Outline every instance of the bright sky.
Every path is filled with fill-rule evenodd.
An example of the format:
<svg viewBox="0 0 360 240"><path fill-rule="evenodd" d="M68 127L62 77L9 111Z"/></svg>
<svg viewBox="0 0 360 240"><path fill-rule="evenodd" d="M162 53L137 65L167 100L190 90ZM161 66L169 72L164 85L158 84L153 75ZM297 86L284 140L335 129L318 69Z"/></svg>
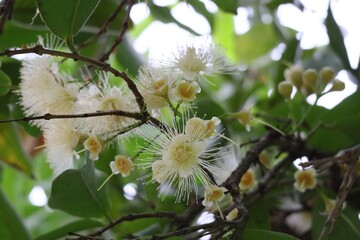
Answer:
<svg viewBox="0 0 360 240"><path fill-rule="evenodd" d="M278 9L277 14L282 24L298 31L301 38L301 47L304 49L310 49L328 44L329 39L323 22L326 17L329 0L318 1L310 0L300 0L305 7L304 12L301 11L292 4L284 4ZM137 51L142 54L148 52L150 58L157 58L174 49L174 46L185 39L189 36L188 32L180 28L175 24L165 24L158 21L155 21L141 34L134 44ZM360 54L360 32L357 25L360 21L360 14L357 13L360 8L360 1L356 0L338 1L331 1L334 16L342 29L346 33L344 38L352 66L357 66ZM200 34L205 35L210 34L210 27L205 18L195 12L192 7L183 2L172 9L171 13L177 20ZM356 85L350 81L346 71L340 71L337 78L345 82L345 91L335 93L331 93L323 97L317 104L328 108L332 108L356 90ZM235 30L237 34L242 34L247 32L250 28L250 23L247 18L253 14L250 9L242 7L237 9L238 14L234 18ZM131 13L131 18L135 23L139 23L149 15L149 10L145 3L139 3L134 6ZM210 12L217 12L217 6L209 0L201 0ZM176 0L154 0L154 3L160 6L167 6L176 3ZM264 15L263 21L267 22L271 21L271 16ZM274 58L276 58L276 51L274 51ZM313 101L311 96L308 101Z"/></svg>

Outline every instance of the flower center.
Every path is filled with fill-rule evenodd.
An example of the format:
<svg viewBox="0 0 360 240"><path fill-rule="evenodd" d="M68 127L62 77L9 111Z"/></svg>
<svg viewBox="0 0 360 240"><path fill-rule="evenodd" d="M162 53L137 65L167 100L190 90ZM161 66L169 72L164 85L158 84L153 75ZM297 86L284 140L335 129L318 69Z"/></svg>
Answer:
<svg viewBox="0 0 360 240"><path fill-rule="evenodd" d="M181 134L175 137L174 138L170 144L168 148L168 158L167 160L176 168L181 172L189 170L196 164L197 160L197 152L196 150L188 140L186 136Z"/></svg>

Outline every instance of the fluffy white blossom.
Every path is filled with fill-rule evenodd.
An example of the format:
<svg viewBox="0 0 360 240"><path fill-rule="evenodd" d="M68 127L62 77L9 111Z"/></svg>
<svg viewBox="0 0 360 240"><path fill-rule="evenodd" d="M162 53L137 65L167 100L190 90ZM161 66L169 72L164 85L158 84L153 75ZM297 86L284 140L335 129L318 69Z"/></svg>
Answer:
<svg viewBox="0 0 360 240"><path fill-rule="evenodd" d="M188 132L189 126L186 126L189 122L194 122L190 119L184 126L179 126L175 123L173 128L167 128L165 132L155 129L146 129L142 132L144 137L150 144L144 150L149 154L143 160L140 166L151 168L152 172L152 182L156 182L160 183L160 188L165 191L160 194L164 197L170 192L171 188L175 188L176 203L185 200L189 200L190 194L194 191L197 198L198 192L198 188L197 181L205 187L212 183L208 174L209 173L215 174L221 172L221 168L214 166L214 162L226 156L222 153L226 152L226 147L211 146L211 142L203 138L194 137L193 132Z"/></svg>
<svg viewBox="0 0 360 240"><path fill-rule="evenodd" d="M76 154L74 150L78 143L80 138L80 134L75 130L74 125L74 121L70 119L64 120L50 120L46 126L44 130L45 145L46 147L45 151L48 157L48 161L51 167L54 171L55 175L57 175L68 169L73 168L73 158Z"/></svg>
<svg viewBox="0 0 360 240"><path fill-rule="evenodd" d="M229 65L227 60L218 46L213 42L212 38L208 37L192 37L184 44L179 46L176 52L174 52L172 58L169 58L167 64L170 68L182 73L186 80L195 80L199 77L205 75L209 75L222 72L227 71Z"/></svg>
<svg viewBox="0 0 360 240"><path fill-rule="evenodd" d="M114 86L110 86L107 76L100 75L100 86L90 85L81 91L76 106L77 113L83 113L106 112L120 110L130 112L138 112L139 110L133 95L130 93L125 91L121 88ZM103 139L106 139L112 136L116 135L116 133L125 129L135 122L134 119L122 116L110 115L101 116L85 118L81 118L76 121L77 128L83 133L96 135Z"/></svg>
<svg viewBox="0 0 360 240"><path fill-rule="evenodd" d="M20 85L21 103L27 116L35 115L33 116L42 115L47 113L58 114L70 114L74 112L74 104L77 98L78 86L70 82L74 81L69 76L59 73L58 68L58 64L54 61L52 57L46 56L39 57L28 59L23 61L20 71L21 82ZM36 122L40 125L44 122Z"/></svg>
<svg viewBox="0 0 360 240"><path fill-rule="evenodd" d="M138 79L139 90L142 94L149 109L155 109L164 107L168 105L168 100L174 98L170 95L172 94L171 90L174 86L176 82L177 78L177 74L172 71L167 71L161 68L150 67L144 67L140 68L137 79Z"/></svg>

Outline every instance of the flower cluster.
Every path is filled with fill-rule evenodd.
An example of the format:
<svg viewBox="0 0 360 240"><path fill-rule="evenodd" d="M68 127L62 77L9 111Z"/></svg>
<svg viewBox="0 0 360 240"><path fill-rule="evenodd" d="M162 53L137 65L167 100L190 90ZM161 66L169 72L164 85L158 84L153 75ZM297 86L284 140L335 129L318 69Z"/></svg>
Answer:
<svg viewBox="0 0 360 240"><path fill-rule="evenodd" d="M21 77L20 90L20 102L27 116L41 116L47 114L63 115L64 114L77 114L103 112L119 110L126 111L133 111L138 109L132 94L120 87L110 85L107 74L98 74L98 81L85 84L58 70L60 67L53 57L43 56L24 60L20 71ZM41 128L44 133L46 151L48 155L48 160L55 173L58 174L68 169L73 167L73 160L77 155L75 148L83 142L85 150L89 152L89 158L96 161L100 152L101 152L106 141L116 136L117 132L122 130L134 123L133 119L117 116L109 115L89 118L84 118L54 119L50 121L42 120L33 121L33 123Z"/></svg>

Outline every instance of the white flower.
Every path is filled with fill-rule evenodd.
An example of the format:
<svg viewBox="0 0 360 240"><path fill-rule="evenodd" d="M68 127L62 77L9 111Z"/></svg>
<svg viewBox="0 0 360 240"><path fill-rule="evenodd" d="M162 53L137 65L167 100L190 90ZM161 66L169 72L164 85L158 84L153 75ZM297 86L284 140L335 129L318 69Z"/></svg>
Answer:
<svg viewBox="0 0 360 240"><path fill-rule="evenodd" d="M70 114L74 112L74 104L77 98L78 88L75 84L71 83L72 79L68 76L58 72L58 64L54 61L52 57L46 56L39 57L28 59L23 61L20 71L21 82L20 85L21 103L24 108L26 115L43 115L47 113L58 114ZM37 124L42 126L45 121L38 121Z"/></svg>
<svg viewBox="0 0 360 240"><path fill-rule="evenodd" d="M172 59L169 59L169 66L173 69L180 71L186 79L191 81L196 79L200 76L205 75L210 75L215 73L219 73L225 71L228 65L226 57L222 53L219 47L214 44L212 38L208 37L193 37L187 42L183 46L179 46L178 51L173 54L174 55Z"/></svg>
<svg viewBox="0 0 360 240"><path fill-rule="evenodd" d="M178 99L184 101L188 101L186 102L192 101L196 98L196 94L200 92L201 90L200 86L199 85L196 81L189 82L184 80L180 80L182 81L178 81L172 91L173 95Z"/></svg>
<svg viewBox="0 0 360 240"><path fill-rule="evenodd" d="M106 112L120 110L130 112L137 112L139 109L133 95L130 93L126 92L120 88L115 86L111 87L108 81L108 77L106 76L100 75L102 87L98 87L94 85L90 85L87 89L83 89L79 95L79 100L76 104L78 113L83 113ZM104 116L101 116L77 119L76 124L79 130L87 134L93 134L98 136L103 139L106 139L115 135L120 131L122 131L135 122L134 119L122 116L108 115Z"/></svg>
<svg viewBox="0 0 360 240"><path fill-rule="evenodd" d="M121 155L117 155L115 158L115 160L110 162L110 167L114 175L115 174L121 173L123 177L129 176L130 174L133 170L133 163L130 157L125 156Z"/></svg>
<svg viewBox="0 0 360 240"><path fill-rule="evenodd" d="M244 191L248 191L252 190L256 187L258 182L257 181L255 173L253 169L248 169L247 172L244 173L242 177L239 185L240 189L240 190Z"/></svg>
<svg viewBox="0 0 360 240"><path fill-rule="evenodd" d="M316 177L316 172L313 168L309 168L305 170L299 170L295 172L294 176L295 180L294 185L295 189L299 191L300 192L304 192L308 189L312 189L316 187L317 182Z"/></svg>
<svg viewBox="0 0 360 240"><path fill-rule="evenodd" d="M99 153L102 151L102 144L101 142L95 135L91 134L84 142L83 144L86 150L88 150L90 154L89 158L93 160L98 160L99 156L98 158Z"/></svg>
<svg viewBox="0 0 360 240"><path fill-rule="evenodd" d="M64 120L50 120L46 125L44 131L45 144L46 148L45 150L47 154L49 163L51 167L54 171L55 175L57 175L68 169L73 168L73 158L75 154L74 148L76 147L79 141L80 136L78 132L74 128L73 120L69 119Z"/></svg>
<svg viewBox="0 0 360 240"><path fill-rule="evenodd" d="M156 182L160 183L160 188L165 187L169 184L175 188L176 203L185 200L189 200L190 194L194 191L197 198L198 190L197 182L201 183L204 187L212 183L208 173L215 174L222 172L220 168L215 166L212 162L227 156L221 155L227 147L220 147L214 146L210 147L209 141L197 139L185 132L185 126L179 126L175 124L173 128L167 128L165 132L153 127L150 129L144 128L142 135L150 144L144 149L148 157L145 156L141 165L152 169L152 182ZM162 195L164 197L171 191L168 187Z"/></svg>
<svg viewBox="0 0 360 240"><path fill-rule="evenodd" d="M301 235L305 233L311 229L312 223L312 213L308 211L303 211L301 212L295 212L288 215L285 219L285 223L293 230L298 234Z"/></svg>
<svg viewBox="0 0 360 240"><path fill-rule="evenodd" d="M225 196L224 192L228 190L227 189L223 187L221 187L211 184L205 190L205 194L204 199L202 203L202 205L206 207L210 207L212 206L214 202L220 202Z"/></svg>
<svg viewBox="0 0 360 240"><path fill-rule="evenodd" d="M168 105L168 101L171 97L171 91L169 91L175 83L177 78L177 74L173 71L167 71L162 68L146 67L141 67L138 74L139 89L142 94L149 109L153 109L160 108L164 107Z"/></svg>

